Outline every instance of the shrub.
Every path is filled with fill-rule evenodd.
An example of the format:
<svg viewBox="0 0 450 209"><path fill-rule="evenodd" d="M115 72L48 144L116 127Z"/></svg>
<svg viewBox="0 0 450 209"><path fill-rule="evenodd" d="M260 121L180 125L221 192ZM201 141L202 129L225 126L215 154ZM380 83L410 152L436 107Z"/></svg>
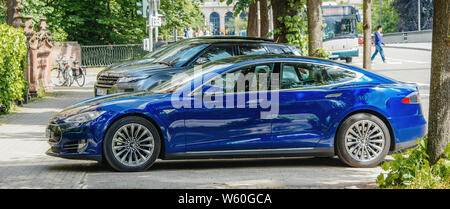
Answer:
<svg viewBox="0 0 450 209"><path fill-rule="evenodd" d="M27 84L24 77L24 70L26 67L27 54L26 39L22 29L17 29L5 24L0 24L0 112L8 112L16 100L23 100L23 94Z"/></svg>
<svg viewBox="0 0 450 209"><path fill-rule="evenodd" d="M384 171L389 171L386 175L382 173L377 177L377 182L381 188L419 188L423 189L438 188L450 188L450 160L447 158L450 153L450 142L447 146L441 159L433 165L430 165L429 161L429 157L426 152L427 148L427 137L425 137L417 142L418 146L402 154L393 154L395 161L386 161L381 166Z"/></svg>

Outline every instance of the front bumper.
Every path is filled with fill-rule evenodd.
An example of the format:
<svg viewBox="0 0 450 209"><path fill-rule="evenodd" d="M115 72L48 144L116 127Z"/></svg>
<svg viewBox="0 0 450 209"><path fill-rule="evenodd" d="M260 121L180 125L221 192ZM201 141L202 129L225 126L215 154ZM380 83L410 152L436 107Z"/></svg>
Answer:
<svg viewBox="0 0 450 209"><path fill-rule="evenodd" d="M78 124L66 123L58 124L54 122L48 125L46 129L46 136L51 147L46 153L46 154L50 156L59 157L63 158L70 159L93 160L101 162L102 158L101 144L98 139L99 135L95 133L101 132L92 127L89 122L82 124Z"/></svg>
<svg viewBox="0 0 450 209"><path fill-rule="evenodd" d="M96 83L94 85L94 95L95 97L118 93L129 92L133 92L140 91L139 85L136 83L116 83L115 85L111 86L107 86ZM106 91L106 93L102 94L98 93L102 91Z"/></svg>
<svg viewBox="0 0 450 209"><path fill-rule="evenodd" d="M84 154L73 154L61 153L57 153L52 150L52 148L51 148L44 154L46 154L53 157L58 157L66 159L86 160L92 160L100 162L103 162L102 155Z"/></svg>

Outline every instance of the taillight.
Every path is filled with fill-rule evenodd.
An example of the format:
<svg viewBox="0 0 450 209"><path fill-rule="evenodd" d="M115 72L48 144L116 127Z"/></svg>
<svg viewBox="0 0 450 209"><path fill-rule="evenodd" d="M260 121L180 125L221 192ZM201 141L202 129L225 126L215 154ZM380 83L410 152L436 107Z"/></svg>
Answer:
<svg viewBox="0 0 450 209"><path fill-rule="evenodd" d="M70 65L66 65L66 68L70 68Z"/></svg>
<svg viewBox="0 0 450 209"><path fill-rule="evenodd" d="M410 94L401 100L402 103L409 104L415 104L420 103L420 96L418 92L414 92Z"/></svg>

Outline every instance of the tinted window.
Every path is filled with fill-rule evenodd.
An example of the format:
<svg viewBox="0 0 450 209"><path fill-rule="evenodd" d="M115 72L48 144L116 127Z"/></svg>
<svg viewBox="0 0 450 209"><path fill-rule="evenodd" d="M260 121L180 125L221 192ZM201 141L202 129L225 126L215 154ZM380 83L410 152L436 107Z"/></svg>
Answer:
<svg viewBox="0 0 450 209"><path fill-rule="evenodd" d="M200 58L204 58L209 61L214 61L220 59L226 58L228 57L232 57L233 55L232 47L230 46L211 46L213 47L208 48L206 52L201 55Z"/></svg>
<svg viewBox="0 0 450 209"><path fill-rule="evenodd" d="M267 54L267 52L264 46L260 45L246 45L242 46L239 46L240 50L240 53L243 55L256 55Z"/></svg>
<svg viewBox="0 0 450 209"><path fill-rule="evenodd" d="M248 66L229 72L223 74L210 82L210 86L211 85L219 86L224 88L224 92L239 92L258 91L262 91L270 89L270 76L272 72L274 64L260 64L252 66Z"/></svg>
<svg viewBox="0 0 450 209"><path fill-rule="evenodd" d="M281 68L282 76L281 74L280 88L283 89L311 87L327 85L343 82L349 81L355 78L356 74L353 72L345 70L340 68L327 66L318 65L302 63L283 63Z"/></svg>
<svg viewBox="0 0 450 209"><path fill-rule="evenodd" d="M268 45L266 46L270 53L273 54L284 54L291 55L295 54L286 46L274 45ZM297 55L302 55L300 54L299 54Z"/></svg>

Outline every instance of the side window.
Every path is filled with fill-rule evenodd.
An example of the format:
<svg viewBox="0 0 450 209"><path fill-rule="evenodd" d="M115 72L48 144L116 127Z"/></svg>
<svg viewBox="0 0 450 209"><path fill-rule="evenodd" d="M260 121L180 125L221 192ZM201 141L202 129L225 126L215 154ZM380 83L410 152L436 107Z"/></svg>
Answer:
<svg viewBox="0 0 450 209"><path fill-rule="evenodd" d="M241 55L257 55L266 54L268 53L264 46L260 45L243 45L239 46L239 47Z"/></svg>
<svg viewBox="0 0 450 209"><path fill-rule="evenodd" d="M282 76L281 74L280 88L283 89L300 88L320 86L327 85L349 81L355 78L356 74L353 72L349 71L336 67L302 63L283 63L281 68Z"/></svg>
<svg viewBox="0 0 450 209"><path fill-rule="evenodd" d="M214 46L214 45L209 48L208 48L206 52L201 55L198 59L199 61L200 59L203 63L202 64L207 62L234 56L233 55L233 51L231 46Z"/></svg>
<svg viewBox="0 0 450 209"><path fill-rule="evenodd" d="M209 85L218 86L224 89L224 93L228 93L232 92L236 93L254 91L264 91L270 89L270 77L273 70L274 64L270 63L271 64L260 64L251 66L247 66L230 72L227 72L209 82Z"/></svg>

